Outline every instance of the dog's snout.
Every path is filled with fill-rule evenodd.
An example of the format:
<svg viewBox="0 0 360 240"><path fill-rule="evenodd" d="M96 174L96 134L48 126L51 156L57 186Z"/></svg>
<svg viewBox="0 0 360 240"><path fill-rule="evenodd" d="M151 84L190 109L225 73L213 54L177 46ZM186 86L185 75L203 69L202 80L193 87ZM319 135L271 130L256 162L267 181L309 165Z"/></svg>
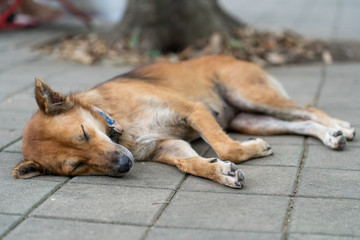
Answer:
<svg viewBox="0 0 360 240"><path fill-rule="evenodd" d="M127 156L126 155L122 155L119 160L117 170L118 173L125 173L129 171L133 165L133 160Z"/></svg>

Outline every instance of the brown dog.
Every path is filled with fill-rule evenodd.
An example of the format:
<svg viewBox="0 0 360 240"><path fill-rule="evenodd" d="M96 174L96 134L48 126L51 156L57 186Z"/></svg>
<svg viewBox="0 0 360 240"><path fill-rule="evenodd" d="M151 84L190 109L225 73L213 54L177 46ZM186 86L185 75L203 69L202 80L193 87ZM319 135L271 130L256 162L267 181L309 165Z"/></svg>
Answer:
<svg viewBox="0 0 360 240"><path fill-rule="evenodd" d="M347 140L354 139L355 131L349 123L330 117L322 111L314 108L304 108L291 101L281 84L256 65L222 56L211 56L177 63L160 63L145 66L113 79L87 91L67 96L55 91L38 78L35 82L36 100L40 110L35 113L24 129L23 144L23 155L26 160L18 165L13 171L14 178L27 178L43 174L74 175L100 175L121 176L130 170L135 159L150 160L177 166L182 171L209 179L234 188L241 188L244 176L235 164L253 158L272 155L271 146L261 139L253 139L240 143L233 140L224 133L223 129L229 129L248 134L267 135L292 133L317 137L327 146L334 149L343 149ZM187 142L199 137L203 138L215 151L220 159L200 157Z"/></svg>

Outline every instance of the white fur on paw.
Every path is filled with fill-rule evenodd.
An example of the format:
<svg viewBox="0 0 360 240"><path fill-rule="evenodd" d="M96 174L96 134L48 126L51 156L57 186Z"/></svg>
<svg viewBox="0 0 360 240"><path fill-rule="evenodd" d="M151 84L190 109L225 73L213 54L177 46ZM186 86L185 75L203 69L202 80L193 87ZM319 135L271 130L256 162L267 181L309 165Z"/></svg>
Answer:
<svg viewBox="0 0 360 240"><path fill-rule="evenodd" d="M346 139L350 141L354 139L355 135L355 129L353 128L340 128L343 134L346 138Z"/></svg>
<svg viewBox="0 0 360 240"><path fill-rule="evenodd" d="M256 144L257 146L258 151L257 152L257 156L255 157L260 157L272 155L273 153L271 146L264 140L260 138L249 138L249 139L241 144L246 145Z"/></svg>
<svg viewBox="0 0 360 240"><path fill-rule="evenodd" d="M323 141L325 145L333 149L340 150L341 150L345 147L346 143L346 139L342 131L337 129L330 128L326 133Z"/></svg>
<svg viewBox="0 0 360 240"><path fill-rule="evenodd" d="M339 120L337 120L337 121L334 128L339 129L343 132L343 134L346 138L346 139L350 141L354 139L355 135L355 130L351 125L350 123L345 121Z"/></svg>
<svg viewBox="0 0 360 240"><path fill-rule="evenodd" d="M210 164L216 164L217 168L216 174L218 175L219 183L220 183L233 188L242 188L245 177L241 170L233 163L229 161L223 161L219 159L212 159L208 162L210 162Z"/></svg>

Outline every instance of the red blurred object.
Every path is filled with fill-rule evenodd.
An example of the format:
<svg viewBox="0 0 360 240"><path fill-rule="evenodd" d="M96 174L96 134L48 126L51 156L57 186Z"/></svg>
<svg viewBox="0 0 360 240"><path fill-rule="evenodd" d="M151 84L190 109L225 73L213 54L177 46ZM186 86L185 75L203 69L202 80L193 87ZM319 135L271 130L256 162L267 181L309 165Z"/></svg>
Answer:
<svg viewBox="0 0 360 240"><path fill-rule="evenodd" d="M0 13L0 30L18 29L22 28L33 27L39 24L39 22L33 19L29 20L24 23L14 23L13 19L15 15L15 10L22 4L23 0L14 0L4 12ZM92 19L88 14L81 10L69 1L67 0L58 0L59 3L67 10L72 14L81 20L86 26L90 28Z"/></svg>

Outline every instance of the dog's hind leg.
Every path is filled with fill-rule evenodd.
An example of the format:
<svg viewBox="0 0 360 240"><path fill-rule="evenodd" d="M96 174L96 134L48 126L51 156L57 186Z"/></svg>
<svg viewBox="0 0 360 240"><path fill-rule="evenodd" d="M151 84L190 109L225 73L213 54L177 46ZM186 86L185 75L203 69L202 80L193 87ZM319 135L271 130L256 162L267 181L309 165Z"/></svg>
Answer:
<svg viewBox="0 0 360 240"><path fill-rule="evenodd" d="M253 67L248 70L252 73L243 79L236 79L236 75L232 73L224 74L220 77L222 85L222 95L230 104L240 110L244 110L250 112L254 112L263 113L280 119L293 121L304 120L311 120L328 127L340 130L347 140L352 140L355 135L355 129L351 127L350 123L330 117L324 112L318 109L299 106L290 99L284 89L278 81L259 68ZM237 71L232 68L232 72Z"/></svg>
<svg viewBox="0 0 360 240"><path fill-rule="evenodd" d="M241 188L244 180L244 176L240 169L233 163L228 161L223 161L216 158L204 158L198 155L192 148L189 143L178 139L171 139L160 142L153 156L154 161L163 163L175 166L182 171L197 176L207 178L224 185L234 188Z"/></svg>
<svg viewBox="0 0 360 240"><path fill-rule="evenodd" d="M311 120L299 121L287 121L279 119L269 116L257 114L241 113L234 118L230 124L229 128L236 131L247 134L256 135L266 135L289 134L296 134L310 136L315 137L319 139L327 146L333 149L341 150L346 144L346 140L339 130L325 126L316 122Z"/></svg>

